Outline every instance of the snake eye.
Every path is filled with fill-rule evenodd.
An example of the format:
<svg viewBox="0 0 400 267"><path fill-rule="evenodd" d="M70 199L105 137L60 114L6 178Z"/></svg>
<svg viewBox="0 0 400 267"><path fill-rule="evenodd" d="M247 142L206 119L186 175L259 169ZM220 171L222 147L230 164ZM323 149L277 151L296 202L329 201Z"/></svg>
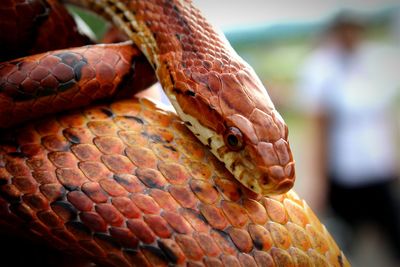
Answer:
<svg viewBox="0 0 400 267"><path fill-rule="evenodd" d="M240 150L243 146L242 134L239 129L238 129L234 127L230 127L227 131L224 136L224 141L227 147L232 150L235 151L236 151Z"/></svg>

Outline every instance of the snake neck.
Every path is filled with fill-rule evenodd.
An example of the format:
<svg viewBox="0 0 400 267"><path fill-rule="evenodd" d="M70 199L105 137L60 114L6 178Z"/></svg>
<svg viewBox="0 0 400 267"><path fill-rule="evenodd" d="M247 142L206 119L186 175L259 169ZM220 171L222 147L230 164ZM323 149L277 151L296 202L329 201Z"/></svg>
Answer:
<svg viewBox="0 0 400 267"><path fill-rule="evenodd" d="M204 144L209 145L214 154L224 162L238 180L254 191L263 193L287 191L294 182L293 160L287 138L287 127L275 109L263 85L255 73L236 53L222 35L218 34L195 7L189 1L167 0L67 0L85 6L110 20L130 38L139 47L155 70L157 77L179 116L196 127L189 127ZM226 132L233 127L242 133L244 145L240 152L228 149L228 145L224 143ZM244 169L249 170L248 174L244 175ZM210 143L216 144L214 148Z"/></svg>

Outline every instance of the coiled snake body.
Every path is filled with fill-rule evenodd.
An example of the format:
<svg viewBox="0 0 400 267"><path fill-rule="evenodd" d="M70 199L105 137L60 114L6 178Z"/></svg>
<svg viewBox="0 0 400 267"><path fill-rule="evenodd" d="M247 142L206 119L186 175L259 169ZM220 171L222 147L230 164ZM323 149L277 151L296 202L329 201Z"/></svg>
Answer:
<svg viewBox="0 0 400 267"><path fill-rule="evenodd" d="M111 19L144 53L150 65L144 62L130 43L88 47L57 51L8 62L0 66L1 82L0 101L2 105L0 120L2 127L65 108L75 108L115 93L123 87L145 88L154 81L150 69L151 65L184 125L172 114L158 109L147 101L128 100L89 108L20 128L2 131L2 144L0 148L0 212L2 221L8 224L19 224L64 250L88 257L95 262L117 266L136 266L173 264L196 266L240 265L245 266L276 266L347 265L347 261L330 236L305 204L293 192L271 198L261 197L287 192L294 182L294 165L287 139L287 127L275 109L264 88L252 69L236 54L222 36L218 35L195 8L188 1L134 1L94 0L90 1L72 1ZM230 173L202 146L190 136L183 125L189 128L194 134L226 167ZM47 1L46 9L58 4L54 1Z"/></svg>

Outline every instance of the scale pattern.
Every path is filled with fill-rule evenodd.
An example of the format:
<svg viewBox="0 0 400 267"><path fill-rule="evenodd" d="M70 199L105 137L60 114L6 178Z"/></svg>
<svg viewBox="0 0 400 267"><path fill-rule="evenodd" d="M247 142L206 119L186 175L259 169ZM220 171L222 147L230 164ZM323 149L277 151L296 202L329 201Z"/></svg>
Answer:
<svg viewBox="0 0 400 267"><path fill-rule="evenodd" d="M222 34L218 33L202 15L200 11L188 0L176 1L152 0L69 0L67 1L83 6L104 16L115 23L118 28L124 31L129 38L135 42L154 67L161 85L181 118L187 116L195 119L197 124L223 139L230 127L234 127L240 131L243 136L243 146L236 154L225 143L212 150L226 165L240 182L252 190L263 195L285 193L293 186L295 178L295 165L289 144L287 127L271 101L265 88L252 68L238 56ZM194 127L188 126L192 131L202 137L203 143L212 147L219 143ZM194 123L185 117L193 125Z"/></svg>
<svg viewBox="0 0 400 267"><path fill-rule="evenodd" d="M50 52L18 59L0 64L0 104L1 108L0 119L0 128L9 127L28 120L44 115L87 105L95 100L114 97L118 95L120 97L133 94L146 88L156 81L152 68L138 49L133 46L131 42L127 42L119 44L94 45Z"/></svg>
<svg viewBox="0 0 400 267"><path fill-rule="evenodd" d="M2 131L0 150L0 221L29 232L65 251L88 258L97 263L105 263L112 266L164 266L171 264L186 266L348 266L348 262L329 234L310 209L293 191L273 197L257 195L240 185L212 154L193 136L175 115L158 108L147 100L131 99L100 105L26 125L22 128Z"/></svg>
<svg viewBox="0 0 400 267"><path fill-rule="evenodd" d="M91 40L87 37L79 32L73 18L70 16L65 7L56 0L2 0L0 7L0 61L3 61L23 56L30 55L52 50L85 45L90 44Z"/></svg>

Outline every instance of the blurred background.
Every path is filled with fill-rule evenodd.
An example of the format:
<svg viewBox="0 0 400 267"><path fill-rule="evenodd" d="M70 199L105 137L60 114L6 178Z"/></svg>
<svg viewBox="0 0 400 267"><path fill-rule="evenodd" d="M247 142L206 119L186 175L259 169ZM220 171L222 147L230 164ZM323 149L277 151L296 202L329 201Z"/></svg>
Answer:
<svg viewBox="0 0 400 267"><path fill-rule="evenodd" d="M255 70L265 85L273 101L289 126L289 136L296 163L297 180L295 188L298 193L310 205L332 234L354 266L400 266L400 208L399 158L400 86L400 1L336 0L313 1L227 0L194 0L195 4L213 24L223 31L235 49ZM96 18L74 9L90 26L98 37L105 33L107 26Z"/></svg>

